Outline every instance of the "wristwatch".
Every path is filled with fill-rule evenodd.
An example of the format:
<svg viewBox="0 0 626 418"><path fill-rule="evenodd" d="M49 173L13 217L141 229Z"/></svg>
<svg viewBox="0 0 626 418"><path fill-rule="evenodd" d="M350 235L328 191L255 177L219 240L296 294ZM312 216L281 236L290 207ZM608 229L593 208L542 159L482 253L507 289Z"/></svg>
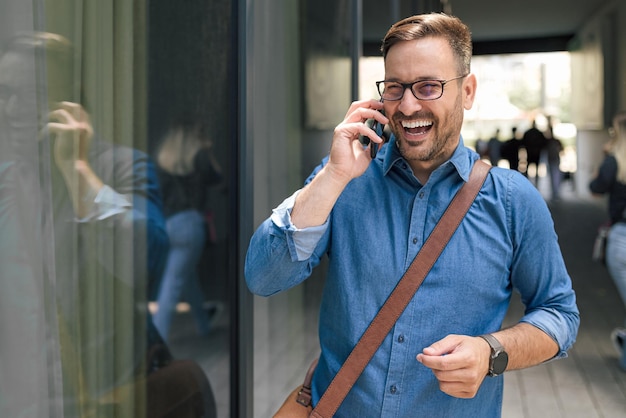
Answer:
<svg viewBox="0 0 626 418"><path fill-rule="evenodd" d="M506 369L508 362L508 355L503 347L500 343L493 335L489 334L486 334L478 336L485 340L489 345L491 349L491 353L489 365L489 370L486 376L494 377L499 375L503 373Z"/></svg>

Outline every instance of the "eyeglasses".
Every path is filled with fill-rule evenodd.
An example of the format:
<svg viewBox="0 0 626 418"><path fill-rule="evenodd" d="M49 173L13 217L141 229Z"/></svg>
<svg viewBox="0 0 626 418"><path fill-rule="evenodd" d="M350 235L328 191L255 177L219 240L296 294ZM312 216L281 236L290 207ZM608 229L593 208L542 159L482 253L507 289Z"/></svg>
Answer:
<svg viewBox="0 0 626 418"><path fill-rule="evenodd" d="M446 80L420 80L410 83L402 83L394 81L387 81L385 80L376 82L377 89L382 99L388 101L394 101L401 100L406 89L410 89L416 99L426 101L439 99L443 95L444 85L451 81L463 78L467 76L467 75L460 76Z"/></svg>

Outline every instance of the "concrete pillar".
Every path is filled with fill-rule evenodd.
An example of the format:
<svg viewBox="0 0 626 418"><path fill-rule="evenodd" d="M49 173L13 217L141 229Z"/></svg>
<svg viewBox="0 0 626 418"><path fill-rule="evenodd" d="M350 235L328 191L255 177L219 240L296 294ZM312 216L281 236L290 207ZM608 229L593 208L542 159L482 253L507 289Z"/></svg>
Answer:
<svg viewBox="0 0 626 418"><path fill-rule="evenodd" d="M575 176L576 195L582 198L592 197L588 187L590 182L595 176L600 165L604 158L603 146L609 141L608 130L579 130L577 134L576 144L577 152L577 170Z"/></svg>

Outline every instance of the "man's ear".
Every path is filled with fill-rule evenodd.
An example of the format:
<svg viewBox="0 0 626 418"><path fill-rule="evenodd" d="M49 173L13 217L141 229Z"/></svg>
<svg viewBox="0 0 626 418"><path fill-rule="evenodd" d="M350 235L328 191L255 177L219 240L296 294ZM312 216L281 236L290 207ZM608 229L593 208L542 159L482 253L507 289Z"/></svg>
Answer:
<svg viewBox="0 0 626 418"><path fill-rule="evenodd" d="M475 76L472 72L464 79L462 88L463 100L463 105L466 110L468 110L472 107L475 97L476 90L477 86L477 81Z"/></svg>

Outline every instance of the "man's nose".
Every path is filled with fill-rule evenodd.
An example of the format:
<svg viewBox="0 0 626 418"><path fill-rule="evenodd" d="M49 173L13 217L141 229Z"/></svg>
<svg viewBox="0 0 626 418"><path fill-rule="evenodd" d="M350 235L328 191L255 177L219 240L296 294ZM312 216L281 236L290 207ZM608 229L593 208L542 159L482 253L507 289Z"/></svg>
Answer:
<svg viewBox="0 0 626 418"><path fill-rule="evenodd" d="M413 113L422 109L422 102L417 99L410 88L406 88L401 99L399 105L397 109L406 115L409 115Z"/></svg>

